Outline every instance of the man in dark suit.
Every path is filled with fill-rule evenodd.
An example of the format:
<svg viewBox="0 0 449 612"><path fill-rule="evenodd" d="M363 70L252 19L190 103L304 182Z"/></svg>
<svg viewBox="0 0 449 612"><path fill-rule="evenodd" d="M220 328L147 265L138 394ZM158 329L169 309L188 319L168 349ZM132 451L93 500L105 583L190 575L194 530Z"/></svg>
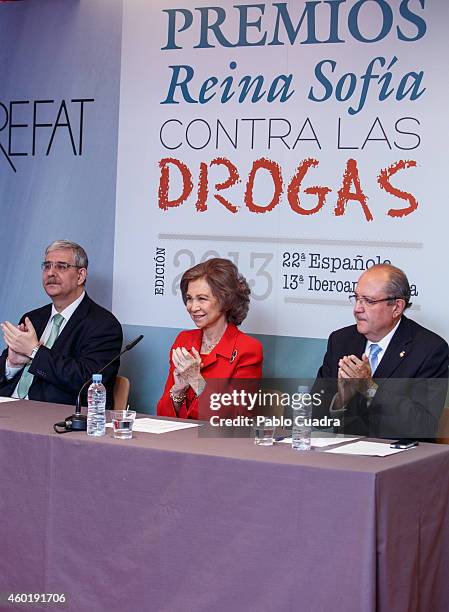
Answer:
<svg viewBox="0 0 449 612"><path fill-rule="evenodd" d="M79 390L85 381L98 371L120 352L123 338L121 326L114 315L91 300L85 291L88 262L84 249L75 243L59 239L47 247L42 265L42 285L53 303L27 313L22 317L18 327L7 321L1 324L7 348L0 357L0 395L10 397L68 404L74 404ZM113 387L119 366L118 360L103 372L103 380L107 390L107 407L111 407Z"/></svg>
<svg viewBox="0 0 449 612"><path fill-rule="evenodd" d="M336 331L330 335L325 356L313 389L322 393L322 405L315 412L316 417L326 415L341 420L343 432L374 437L431 439L435 436L447 391L448 365L448 345L441 337L404 316L403 311L410 306L410 287L406 276L401 269L386 264L380 264L372 267L362 274L358 281L355 295L351 296L356 324Z"/></svg>

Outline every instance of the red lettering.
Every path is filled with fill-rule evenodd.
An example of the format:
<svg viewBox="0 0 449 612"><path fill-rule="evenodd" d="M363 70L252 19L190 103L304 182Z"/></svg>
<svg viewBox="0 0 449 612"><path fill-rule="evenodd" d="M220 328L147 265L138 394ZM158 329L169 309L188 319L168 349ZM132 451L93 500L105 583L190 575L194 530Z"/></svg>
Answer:
<svg viewBox="0 0 449 612"><path fill-rule="evenodd" d="M273 160L263 157L253 161L247 180L243 197L246 207L252 212L258 214L271 211L280 203L284 192L284 187L281 166ZM300 162L286 189L286 193L290 209L299 215L308 216L315 214L322 210L327 200L327 194L333 191L332 187L313 185L303 189L303 183L309 169L319 167L319 160L312 158L306 158ZM195 206L198 213L205 212L208 208L208 203L211 193L209 186L211 167L216 166L225 168L218 171L219 176L225 174L225 179L216 183L212 192L215 199L233 214L237 213L239 206L234 204L221 193L241 182L238 169L230 160L224 157L217 157L208 162L200 162ZM192 172L185 163L175 158L163 158L159 161L160 177L158 196L158 205L160 209L167 210L181 205L191 196L193 189ZM345 215L348 201L356 201L361 205L365 220L369 222L374 219L368 204L368 199L361 186L356 159L348 159L346 165L334 210L335 217ZM391 208L387 211L387 215L394 218L406 217L418 208L418 201L413 195L392 185L389 179L401 170L418 166L415 160L400 160L381 170L377 176L377 182L381 189L407 203L405 207L396 209ZM273 194L270 201L265 204L256 202L254 193L258 171L268 172L273 185ZM301 201L300 194L315 196L316 200L311 201L312 208L306 208ZM170 190L176 194L181 191L179 197L170 199ZM265 189L256 189L256 194L267 192L264 182ZM272 191L268 185L268 193Z"/></svg>
<svg viewBox="0 0 449 612"><path fill-rule="evenodd" d="M343 183L341 188L338 192L338 198L334 213L337 216L344 215L347 202L350 200L358 201L361 205L367 221L373 220L373 217L367 203L367 199L361 188L357 164L356 160L352 159L348 159L346 169L343 175ZM350 191L351 184L353 184L355 188L355 192Z"/></svg>
<svg viewBox="0 0 449 612"><path fill-rule="evenodd" d="M169 208L178 206L186 200L192 192L193 186L191 173L187 166L182 162L174 158L164 158L160 160L159 165L161 171L158 194L158 200L159 208L166 210ZM175 166L180 170L183 184L183 190L181 194L177 199L169 200L170 176L169 163Z"/></svg>
<svg viewBox="0 0 449 612"><path fill-rule="evenodd" d="M296 212L302 215L310 215L316 213L324 206L327 194L333 189L326 187L312 186L305 189L304 193L311 195L318 195L318 200L317 205L311 209L306 209L301 206L299 198L299 191L301 187L302 181L310 167L315 167L319 165L319 162L315 159L309 158L302 161L291 181L288 188L287 195L290 206L294 212Z"/></svg>
<svg viewBox="0 0 449 612"><path fill-rule="evenodd" d="M250 211L258 213L264 213L270 211L279 203L283 188L283 184L280 166L275 162L266 158L261 158L254 161L247 182L244 198L244 202ZM270 203L265 206L260 206L254 202L253 193L255 178L257 173L260 169L264 169L268 171L272 179L274 187L274 193Z"/></svg>
<svg viewBox="0 0 449 612"><path fill-rule="evenodd" d="M235 165L226 158L222 157L219 157L214 159L210 163L211 166L216 165L223 165L228 169L229 176L226 180L220 183L215 183L215 190L220 191L228 188L234 185L240 181L238 171ZM226 207L231 213L236 213L239 209L228 200L219 194L215 193L214 195L215 199Z"/></svg>
<svg viewBox="0 0 449 612"><path fill-rule="evenodd" d="M399 160L398 162L394 163L387 168L380 171L378 178L378 182L379 186L390 194L401 199L409 202L409 206L407 208L397 209L389 209L387 215L400 218L409 214L418 208L418 202L414 196L391 185L389 181L390 177L400 170L411 167L416 167L416 161L412 160Z"/></svg>
<svg viewBox="0 0 449 612"><path fill-rule="evenodd" d="M209 192L208 187L208 168L206 163L202 162L201 161L200 166L198 185L198 196L196 204L196 208L199 212L203 212L207 210L207 201Z"/></svg>

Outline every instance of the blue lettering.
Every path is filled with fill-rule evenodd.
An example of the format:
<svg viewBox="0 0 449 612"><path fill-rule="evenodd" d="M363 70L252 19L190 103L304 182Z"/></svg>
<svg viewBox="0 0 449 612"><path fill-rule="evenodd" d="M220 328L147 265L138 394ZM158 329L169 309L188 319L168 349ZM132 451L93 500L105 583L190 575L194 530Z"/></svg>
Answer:
<svg viewBox="0 0 449 612"><path fill-rule="evenodd" d="M161 104L178 104L182 101L193 103L205 104L217 96L222 104L228 102L237 92L239 104L248 99L251 103L256 103L266 97L267 102L277 101L282 102L289 100L294 93L292 86L293 75L280 74L274 78L269 86L265 84L264 75L258 75L254 77L245 74L235 86L233 75L228 75L220 84L217 76L210 76L200 83L194 86L193 79L195 75L194 69L188 65L171 65L172 74L167 95ZM228 66L233 70L238 66L233 60ZM194 97L193 91L199 93Z"/></svg>
<svg viewBox="0 0 449 612"><path fill-rule="evenodd" d="M167 13L169 18L168 29L168 38L166 46L161 48L163 50L177 49L181 49L182 47L177 46L175 40L176 32L181 32L189 28L193 21L193 15L189 10L185 9L168 9L162 11ZM176 13L181 13L184 17L184 22L183 26L176 30Z"/></svg>
<svg viewBox="0 0 449 612"><path fill-rule="evenodd" d="M182 93L184 100L190 103L196 103L198 102L189 95L188 84L192 79L194 75L194 71L192 67L187 65L176 65L174 66L169 66L173 72L167 96L165 100L160 103L163 104L178 104L180 103L174 100L174 96L176 88L179 87ZM178 82L181 69L185 69L186 75L183 81Z"/></svg>
<svg viewBox="0 0 449 612"><path fill-rule="evenodd" d="M228 76L222 82L221 86L223 90L222 97L222 102L226 102L234 95L234 91L230 91L233 84L233 76ZM229 65L230 69L234 70L237 66L237 63L235 61L231 61Z"/></svg>
<svg viewBox="0 0 449 612"><path fill-rule="evenodd" d="M354 92L356 87L357 81L355 74L351 73L347 73L341 77L337 84L335 91L335 96L338 101L345 101L352 96ZM349 83L346 94L342 93L347 79Z"/></svg>
<svg viewBox="0 0 449 612"><path fill-rule="evenodd" d="M388 90L392 77L392 73L389 71L396 62L398 58L394 55L387 69L387 71L379 80L379 84L383 84L381 90L379 94L379 101L383 101L389 97L394 91L394 87Z"/></svg>
<svg viewBox="0 0 449 612"><path fill-rule="evenodd" d="M208 97L205 96L208 90L212 89L216 86L218 82L217 78L213 76L205 80L200 89L198 102L199 101L200 104L204 104L213 98L217 94L213 93Z"/></svg>
<svg viewBox="0 0 449 612"><path fill-rule="evenodd" d="M322 42L329 43L342 43L346 41L340 39L338 35L339 13L339 9L341 4L346 2L346 0L325 0L325 4L329 4L331 9L330 22L330 29L329 38Z"/></svg>
<svg viewBox="0 0 449 612"><path fill-rule="evenodd" d="M426 34L427 26L421 13L425 8L425 0L305 0L295 2L260 2L251 4L246 3L221 6L206 6L196 7L191 10L184 8L162 9L168 15L167 34L167 43L161 50L179 50L184 48L179 42L181 34L195 25L196 49L208 49L220 46L225 48L309 44L343 43L351 35L354 40L363 43L374 43L385 39L392 30L400 41L411 42L419 40ZM369 30L369 23L379 23L379 27L375 26L375 31ZM327 39L317 39L317 32L327 37ZM393 22L401 18L401 22L398 26ZM345 25L344 37L339 36Z"/></svg>
<svg viewBox="0 0 449 612"><path fill-rule="evenodd" d="M393 13L388 3L384 0L359 0L351 9L348 16L348 28L354 38L359 41L362 42L372 43L381 40L387 36L393 24ZM379 6L382 12L382 17L383 21L381 30L376 37L369 39L364 37L360 32L358 24L358 18L361 7L367 2L374 2Z"/></svg>
<svg viewBox="0 0 449 612"><path fill-rule="evenodd" d="M322 60L316 65L315 70L315 75L319 83L323 84L325 91L322 99L315 96L313 85L309 91L308 98L313 101L321 102L327 100L331 96L333 89L331 82L327 78L322 72L322 68L325 64L329 64L333 73L336 67L336 62L333 60Z"/></svg>
<svg viewBox="0 0 449 612"><path fill-rule="evenodd" d="M194 48L213 48L216 46L209 43L208 36L209 30L213 32L218 43L223 47L235 47L236 45L227 40L220 28L226 17L226 13L224 9L220 7L202 7L194 9L200 12L201 17L200 26L200 39L199 44L194 46ZM208 14L213 11L216 15L216 19L214 23L209 24Z"/></svg>
<svg viewBox="0 0 449 612"><path fill-rule="evenodd" d="M293 25L285 2L281 3L272 3L277 9L276 21L273 38L269 45L283 45L284 43L279 40L279 31L280 21L281 19L284 26L291 45L293 45L298 35L300 29L305 17L307 18L307 37L304 43L309 44L318 43L315 34L315 12L316 6L321 3L317 0L312 2L306 2L304 10L298 23L295 29Z"/></svg>
<svg viewBox="0 0 449 612"><path fill-rule="evenodd" d="M285 102L294 94L294 90L290 91L289 92L289 88L292 82L292 74L288 75L278 75L273 81L270 87L267 97L267 102L272 102L278 97L280 98L280 102ZM281 83L279 90L276 93L276 90L278 83Z"/></svg>
<svg viewBox="0 0 449 612"><path fill-rule="evenodd" d="M358 108L350 107L349 106L348 113L352 115L357 114L364 106L370 85L370 81L379 78L380 74L373 74L373 68L376 61L378 60L381 66L383 67L385 63L385 58L381 57L377 57L372 59L367 68L364 75L361 76L362 82L363 80L362 91L360 97Z"/></svg>
<svg viewBox="0 0 449 612"><path fill-rule="evenodd" d="M262 75L259 75L252 80L250 76L246 75L240 80L239 84L242 88L239 98L239 103L243 102L250 93L251 88L255 85L253 94L251 100L253 103L258 101L263 98L266 92L261 90L264 83L264 79Z"/></svg>
<svg viewBox="0 0 449 612"><path fill-rule="evenodd" d="M409 0L403 0L400 6L399 11L402 17L415 25L417 29L417 34L413 37L407 37L402 31L398 25L397 30L398 40L409 41L415 41L421 39L425 35L426 31L426 22L422 18L408 9ZM423 10L425 5L425 0L418 0Z"/></svg>
<svg viewBox="0 0 449 612"><path fill-rule="evenodd" d="M264 46L266 41L267 33L263 34L262 38L255 42L249 42L247 36L247 31L249 27L255 27L261 33L261 16L256 21L248 22L248 9L252 8L259 9L263 16L265 9L265 5L261 4L257 4L255 5L235 5L235 8L240 12L239 27L239 38L236 46Z"/></svg>
<svg viewBox="0 0 449 612"><path fill-rule="evenodd" d="M421 82L424 75L423 70L418 73L414 72L410 72L404 75L398 87L396 98L397 100L401 100L405 98L410 93L410 100L413 101L419 98L426 90L426 88L420 89ZM411 78L412 82L408 89L406 89L408 79Z"/></svg>

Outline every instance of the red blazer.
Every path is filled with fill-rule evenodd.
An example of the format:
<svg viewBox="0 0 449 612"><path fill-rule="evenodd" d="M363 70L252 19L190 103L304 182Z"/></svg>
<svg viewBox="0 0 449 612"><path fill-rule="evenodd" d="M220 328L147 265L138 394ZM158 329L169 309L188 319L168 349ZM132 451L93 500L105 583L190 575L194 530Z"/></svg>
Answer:
<svg viewBox="0 0 449 612"><path fill-rule="evenodd" d="M261 378L262 373L263 351L261 343L257 340L239 331L235 325L228 324L225 333L214 349L207 355L202 355L202 363L201 374L205 379L210 378ZM202 337L202 331L197 329L180 332L171 349L169 358L170 368L163 394L157 405L157 415L162 416L198 419L198 399L190 386L188 390L186 399L179 409L180 413L176 414L169 392L174 383L173 368L171 357L173 348L184 347L190 352L193 346L200 352Z"/></svg>

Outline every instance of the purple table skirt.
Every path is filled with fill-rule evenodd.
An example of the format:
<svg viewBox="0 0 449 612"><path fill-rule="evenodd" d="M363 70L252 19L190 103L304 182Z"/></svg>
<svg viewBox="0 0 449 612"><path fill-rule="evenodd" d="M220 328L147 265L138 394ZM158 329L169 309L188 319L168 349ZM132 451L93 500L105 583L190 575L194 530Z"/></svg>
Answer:
<svg viewBox="0 0 449 612"><path fill-rule="evenodd" d="M449 447L423 443L414 450L384 458L340 456L319 452L295 453L286 445L258 448L249 440L199 437L197 428L160 435L137 433L131 441L88 438L85 433L53 434L52 424L71 413L67 406L22 401L0 404L0 578L1 610L15 609L4 602L9 593L66 593L67 604L28 607L34 610L112 611L223 612L257 611L352 612L448 612L449 600Z"/></svg>

